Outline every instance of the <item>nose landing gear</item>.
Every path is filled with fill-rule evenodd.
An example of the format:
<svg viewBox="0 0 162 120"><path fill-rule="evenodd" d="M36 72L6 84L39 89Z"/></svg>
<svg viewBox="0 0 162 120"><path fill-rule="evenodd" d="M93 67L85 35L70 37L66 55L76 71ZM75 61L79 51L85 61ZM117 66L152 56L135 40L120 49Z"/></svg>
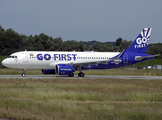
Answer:
<svg viewBox="0 0 162 120"><path fill-rule="evenodd" d="M23 69L22 77L25 77L26 76L25 71L26 73L26 69Z"/></svg>

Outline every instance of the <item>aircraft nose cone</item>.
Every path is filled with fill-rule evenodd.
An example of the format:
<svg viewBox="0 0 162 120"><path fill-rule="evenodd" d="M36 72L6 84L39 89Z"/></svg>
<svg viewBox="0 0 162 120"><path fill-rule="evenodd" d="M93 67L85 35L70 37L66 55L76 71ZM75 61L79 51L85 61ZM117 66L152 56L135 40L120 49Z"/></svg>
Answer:
<svg viewBox="0 0 162 120"><path fill-rule="evenodd" d="M5 59L2 61L2 65L6 67L7 67L8 63L9 64L7 59Z"/></svg>

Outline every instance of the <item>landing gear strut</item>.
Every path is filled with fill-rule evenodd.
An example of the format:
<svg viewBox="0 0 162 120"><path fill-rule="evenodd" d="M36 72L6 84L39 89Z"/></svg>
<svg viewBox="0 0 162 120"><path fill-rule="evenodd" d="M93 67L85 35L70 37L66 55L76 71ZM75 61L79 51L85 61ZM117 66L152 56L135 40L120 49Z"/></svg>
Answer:
<svg viewBox="0 0 162 120"><path fill-rule="evenodd" d="M26 73L26 69L23 69L22 77L25 77L26 76L25 71Z"/></svg>
<svg viewBox="0 0 162 120"><path fill-rule="evenodd" d="M82 71L81 65L78 70L81 72L79 74L78 72L78 77L84 77L84 73Z"/></svg>

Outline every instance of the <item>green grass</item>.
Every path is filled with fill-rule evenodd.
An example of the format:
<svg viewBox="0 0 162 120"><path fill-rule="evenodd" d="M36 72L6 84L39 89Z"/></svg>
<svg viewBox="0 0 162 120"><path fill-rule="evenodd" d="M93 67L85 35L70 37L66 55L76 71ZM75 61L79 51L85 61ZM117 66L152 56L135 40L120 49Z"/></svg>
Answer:
<svg viewBox="0 0 162 120"><path fill-rule="evenodd" d="M112 119L120 119L127 120L131 119L136 120L153 120L151 119L162 120L162 84L161 80L139 80L105 79L87 79L85 78L71 79L55 78L53 79L42 79L38 80L28 79L0 79L0 118L24 119L33 120L37 119L42 120L46 119L51 120L55 119L59 120L64 119L86 120L93 119L99 120Z"/></svg>
<svg viewBox="0 0 162 120"><path fill-rule="evenodd" d="M111 79L88 79L84 78L72 79L55 78L53 79L42 79L38 80L26 79L0 79L0 118L5 118L25 120L42 120L47 119L51 120L55 119L60 120L70 119L81 120L87 120L91 119L102 120L108 119L113 120L113 119L132 120L162 120L162 84L161 80L133 80ZM153 70L141 69L137 70L119 69L110 69L106 70L88 70L82 71L87 75L141 75L141 73L156 73L156 75L162 76L161 70ZM0 74L3 75L10 75L8 74L18 75L22 74L22 70L16 69L4 68L0 68ZM26 73L28 75L42 75L41 70L27 70ZM147 65L155 64L157 61L148 61ZM143 64L139 62L138 66L143 66ZM79 74L75 71L75 75Z"/></svg>

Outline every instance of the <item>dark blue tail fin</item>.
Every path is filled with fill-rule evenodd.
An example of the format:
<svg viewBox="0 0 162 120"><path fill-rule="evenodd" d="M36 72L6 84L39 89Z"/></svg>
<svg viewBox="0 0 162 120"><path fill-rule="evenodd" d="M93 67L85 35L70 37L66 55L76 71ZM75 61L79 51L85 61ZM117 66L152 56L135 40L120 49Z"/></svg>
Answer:
<svg viewBox="0 0 162 120"><path fill-rule="evenodd" d="M141 32L138 37L137 37L126 51L129 52L137 53L146 54L146 52L149 40L151 32L151 29L153 28L144 28L142 32L141 30Z"/></svg>

